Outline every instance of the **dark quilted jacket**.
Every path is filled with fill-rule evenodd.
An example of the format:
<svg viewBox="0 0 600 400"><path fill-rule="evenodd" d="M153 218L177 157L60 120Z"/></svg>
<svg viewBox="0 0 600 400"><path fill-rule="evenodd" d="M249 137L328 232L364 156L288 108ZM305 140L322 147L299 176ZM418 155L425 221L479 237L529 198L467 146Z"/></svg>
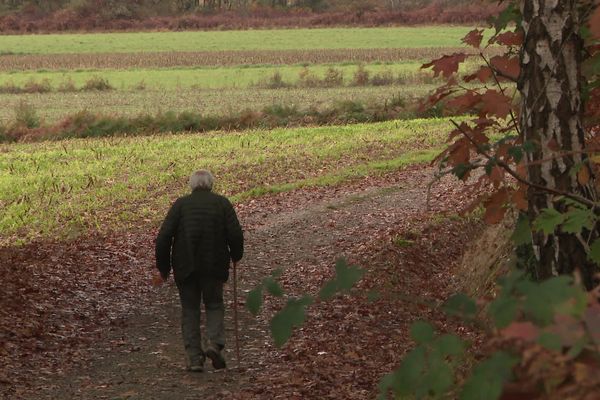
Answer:
<svg viewBox="0 0 600 400"><path fill-rule="evenodd" d="M169 211L162 225L156 240L156 257L157 267L163 276L168 276L172 266L176 281L180 282L186 279L192 272L196 271L200 277L209 277L224 281L228 280L230 260L239 261L243 254L243 233L234 209L228 199L207 190L197 190L188 195L177 199Z"/></svg>

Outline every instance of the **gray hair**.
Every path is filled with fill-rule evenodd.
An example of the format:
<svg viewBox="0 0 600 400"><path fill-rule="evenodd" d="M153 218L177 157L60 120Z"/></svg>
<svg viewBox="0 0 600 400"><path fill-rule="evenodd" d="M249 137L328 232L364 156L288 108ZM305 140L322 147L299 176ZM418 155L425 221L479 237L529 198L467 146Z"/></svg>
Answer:
<svg viewBox="0 0 600 400"><path fill-rule="evenodd" d="M191 176L189 180L189 184L192 191L199 189L202 190L212 190L213 185L214 181L214 178L210 171L206 170L201 170L194 172Z"/></svg>

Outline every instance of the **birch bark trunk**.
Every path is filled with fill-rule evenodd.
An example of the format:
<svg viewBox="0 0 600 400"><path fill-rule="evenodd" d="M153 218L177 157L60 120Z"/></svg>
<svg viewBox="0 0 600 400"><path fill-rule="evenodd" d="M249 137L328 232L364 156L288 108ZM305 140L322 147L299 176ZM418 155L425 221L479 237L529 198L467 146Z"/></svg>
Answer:
<svg viewBox="0 0 600 400"><path fill-rule="evenodd" d="M581 95L581 67L583 42L579 34L580 23L576 0L523 0L521 8L523 19L524 43L521 53L521 73L518 86L522 99L520 118L521 133L524 141L535 145L535 150L527 155L529 180L534 183L552 188L591 196L579 183L574 168L582 165L585 158L580 152L584 147L584 131L582 122L583 106ZM547 236L540 232L533 232L534 251L538 262L536 269L538 280L560 274L571 273L576 269L580 269L586 287L591 288L596 267L587 260L586 251L587 245L583 236L558 232ZM528 193L529 217L533 221L543 208L554 207L560 211L564 206L555 196L530 188ZM568 155L557 157L557 151L573 151ZM553 161L538 163L549 158Z"/></svg>

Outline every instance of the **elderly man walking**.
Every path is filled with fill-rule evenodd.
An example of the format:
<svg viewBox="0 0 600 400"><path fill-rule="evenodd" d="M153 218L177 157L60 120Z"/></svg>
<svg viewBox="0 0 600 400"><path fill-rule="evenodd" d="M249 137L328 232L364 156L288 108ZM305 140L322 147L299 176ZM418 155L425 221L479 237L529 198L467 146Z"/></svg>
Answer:
<svg viewBox="0 0 600 400"><path fill-rule="evenodd" d="M243 256L243 233L233 206L228 199L212 192L214 178L209 171L201 170L194 173L188 180L193 193L176 200L170 209L161 227L156 240L156 257L157 267L163 279L167 279L172 267L179 292L182 309L182 335L190 371L202 372L205 358L210 358L215 369L226 368L225 360L221 352L225 346L224 319L223 286L228 279L230 262L237 263ZM206 314L206 331L208 342L207 348L202 348L200 325L200 302L204 303Z"/></svg>

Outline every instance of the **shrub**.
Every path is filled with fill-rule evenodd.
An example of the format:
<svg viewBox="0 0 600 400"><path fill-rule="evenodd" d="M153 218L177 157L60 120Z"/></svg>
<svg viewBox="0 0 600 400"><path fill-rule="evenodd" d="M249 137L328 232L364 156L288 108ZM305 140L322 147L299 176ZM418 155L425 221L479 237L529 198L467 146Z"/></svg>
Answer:
<svg viewBox="0 0 600 400"><path fill-rule="evenodd" d="M15 127L26 128L30 129L34 128L38 128L40 125L40 119L34 106L31 105L22 101L15 107Z"/></svg>
<svg viewBox="0 0 600 400"><path fill-rule="evenodd" d="M337 87L343 85L343 74L341 70L330 67L327 71L322 81L322 86L327 87Z"/></svg>
<svg viewBox="0 0 600 400"><path fill-rule="evenodd" d="M73 92L77 91L77 89L74 83L71 78L66 79L68 80L63 81L58 85L57 90L59 92L67 93L68 92Z"/></svg>
<svg viewBox="0 0 600 400"><path fill-rule="evenodd" d="M321 86L321 80L316 76L305 66L299 73L298 86L312 88Z"/></svg>
<svg viewBox="0 0 600 400"><path fill-rule="evenodd" d="M48 79L45 79L39 82L32 79L29 79L25 84L23 88L23 92L28 93L47 93L52 91L52 87Z"/></svg>
<svg viewBox="0 0 600 400"><path fill-rule="evenodd" d="M81 89L81 90L88 91L97 90L99 91L112 90L114 89L110 83L104 78L95 76L91 78L87 81L86 82Z"/></svg>
<svg viewBox="0 0 600 400"><path fill-rule="evenodd" d="M391 85L395 83L395 79L393 74L392 72L388 70L384 70L374 75L371 79L371 84L374 86L382 86Z"/></svg>
<svg viewBox="0 0 600 400"><path fill-rule="evenodd" d="M22 89L14 84L13 82L7 82L0 86L0 93L13 94L15 94L22 93Z"/></svg>
<svg viewBox="0 0 600 400"><path fill-rule="evenodd" d="M367 86L369 83L370 74L369 73L364 67L361 63L358 67L354 74L353 81L353 85L356 86Z"/></svg>
<svg viewBox="0 0 600 400"><path fill-rule="evenodd" d="M265 81L262 82L257 86L270 89L274 89L290 87L291 85L283 80L281 73L278 71L276 71Z"/></svg>

